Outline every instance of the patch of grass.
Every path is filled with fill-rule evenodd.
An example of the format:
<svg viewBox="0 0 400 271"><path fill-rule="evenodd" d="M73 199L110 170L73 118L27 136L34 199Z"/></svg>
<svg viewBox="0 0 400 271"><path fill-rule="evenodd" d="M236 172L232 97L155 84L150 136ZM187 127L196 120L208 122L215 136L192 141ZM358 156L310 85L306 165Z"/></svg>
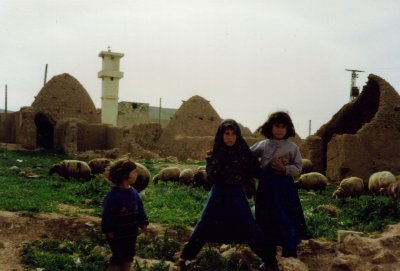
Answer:
<svg viewBox="0 0 400 271"><path fill-rule="evenodd" d="M201 211L207 198L207 192L200 188L194 188L186 186L182 186L174 183L158 183L160 184L150 186L142 196L143 202L150 221L170 226L194 226L198 219Z"/></svg>
<svg viewBox="0 0 400 271"><path fill-rule="evenodd" d="M181 246L180 243L172 239L167 237L167 232L166 230L163 237L142 235L138 237L137 242L136 249L137 255L143 258L152 258L173 261L173 257L175 253L179 251Z"/></svg>
<svg viewBox="0 0 400 271"><path fill-rule="evenodd" d="M77 195L79 195L91 200L91 205L96 207L97 205L98 207L102 206L105 196L112 186L110 182L101 177L97 176L97 177L89 181L82 184L77 192Z"/></svg>
<svg viewBox="0 0 400 271"><path fill-rule="evenodd" d="M43 268L44 270L65 271L79 271L106 270L107 262L103 255L94 252L95 244L89 241L77 240L56 240L47 239L43 240L38 240L28 244L23 247L22 256L23 263L30 267L39 268Z"/></svg>
<svg viewBox="0 0 400 271"><path fill-rule="evenodd" d="M366 194L356 198L334 199L331 196L336 187L332 185L328 185L327 189L322 194L311 194L299 189L299 195L301 199L310 238L314 238L323 237L335 241L337 237L337 230L352 230L366 232L371 232L381 230L387 225L399 223L400 219L400 201L394 201L389 198L381 196L374 196ZM326 213L316 210L317 206L327 204L338 207L339 217L335 218Z"/></svg>

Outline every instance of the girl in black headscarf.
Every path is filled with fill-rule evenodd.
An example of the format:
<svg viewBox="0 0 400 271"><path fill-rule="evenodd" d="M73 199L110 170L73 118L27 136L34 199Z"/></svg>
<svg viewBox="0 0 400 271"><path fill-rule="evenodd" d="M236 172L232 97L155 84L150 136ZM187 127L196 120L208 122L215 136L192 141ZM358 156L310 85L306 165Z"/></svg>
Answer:
<svg viewBox="0 0 400 271"><path fill-rule="evenodd" d="M256 223L251 212L248 201L242 187L245 182L249 182L253 177L257 175L260 167L258 160L253 156L247 144L242 137L240 129L237 123L233 120L225 120L220 125L215 136L212 154L206 158L207 163L206 168L208 178L213 184L206 205L190 239L184 248L178 265L185 271L206 242L216 243L226 243L249 244L252 249L264 262L268 261L263 250L264 244L264 237L262 232Z"/></svg>

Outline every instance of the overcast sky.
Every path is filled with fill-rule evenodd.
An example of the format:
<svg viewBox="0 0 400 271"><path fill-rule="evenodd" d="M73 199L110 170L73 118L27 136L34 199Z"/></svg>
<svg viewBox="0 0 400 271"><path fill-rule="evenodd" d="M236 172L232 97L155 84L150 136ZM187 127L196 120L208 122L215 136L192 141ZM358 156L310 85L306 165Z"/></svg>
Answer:
<svg viewBox="0 0 400 271"><path fill-rule="evenodd" d="M327 122L349 99L351 73L344 69L358 69L364 71L356 81L361 90L371 72L380 76L400 91L400 0L328 0L324 1L272 0L92 0L0 0L0 7L0 94L8 85L8 110L18 111L22 106L30 106L43 85L45 65L49 64L47 80L58 74L68 73L75 77L86 89L97 107L101 105L101 82L96 73L101 70L101 58L97 55L110 45L112 51L126 54L119 63L124 76L120 81L119 101L145 102L157 107L162 97L162 107L179 108L182 102L194 95L199 95L208 100L222 118L234 118L253 131L264 122L270 113L277 110L287 110L291 115L298 133L303 138L309 134L309 120L311 120L311 134ZM4 108L4 94L0 98L0 107Z"/></svg>

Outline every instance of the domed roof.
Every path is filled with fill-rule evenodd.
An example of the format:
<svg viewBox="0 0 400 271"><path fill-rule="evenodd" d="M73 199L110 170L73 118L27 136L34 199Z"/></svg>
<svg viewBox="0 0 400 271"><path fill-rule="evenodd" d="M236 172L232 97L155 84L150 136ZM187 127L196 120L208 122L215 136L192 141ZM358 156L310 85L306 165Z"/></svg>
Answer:
<svg viewBox="0 0 400 271"><path fill-rule="evenodd" d="M172 139L177 136L214 136L217 129L221 121L220 117L213 107L211 106L210 102L197 95L192 97L188 100L183 102L180 108L179 108L163 131L160 139L160 143L163 143Z"/></svg>
<svg viewBox="0 0 400 271"><path fill-rule="evenodd" d="M47 112L56 120L71 118L77 118L85 120L91 123L96 123L100 122L100 117L96 111L95 105L86 90L79 82L79 81L72 76L66 73L60 75L54 76L51 80L46 83L35 98L34 103L33 101L32 106L36 111Z"/></svg>

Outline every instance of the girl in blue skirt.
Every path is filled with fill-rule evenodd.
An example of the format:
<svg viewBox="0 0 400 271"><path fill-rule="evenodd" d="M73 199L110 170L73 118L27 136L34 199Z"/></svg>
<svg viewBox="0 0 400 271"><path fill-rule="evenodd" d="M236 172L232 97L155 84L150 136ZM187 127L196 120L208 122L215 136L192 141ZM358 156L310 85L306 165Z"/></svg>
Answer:
<svg viewBox="0 0 400 271"><path fill-rule="evenodd" d="M267 242L267 249L270 261L265 263L265 267L276 265L276 246L282 246L282 257L297 257L297 247L301 240L306 237L306 226L302 208L298 194L294 184L294 177L301 173L302 165L302 158L298 146L287 138L295 136L295 130L290 116L285 112L279 111L270 115L268 119L259 129L266 139L255 144L250 148L255 156L261 158L261 173L255 201L255 211L256 221L264 232Z"/></svg>

